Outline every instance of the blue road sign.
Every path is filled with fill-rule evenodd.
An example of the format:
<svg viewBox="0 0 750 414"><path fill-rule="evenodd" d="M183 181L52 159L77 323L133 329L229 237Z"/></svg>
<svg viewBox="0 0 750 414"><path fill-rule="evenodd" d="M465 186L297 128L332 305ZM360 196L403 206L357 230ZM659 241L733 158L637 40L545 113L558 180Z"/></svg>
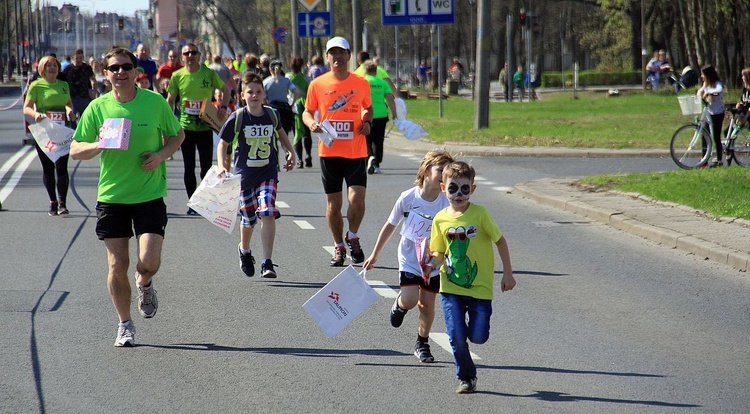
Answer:
<svg viewBox="0 0 750 414"><path fill-rule="evenodd" d="M331 13L327 11L321 12L298 12L298 19L299 37L330 37L331 35L330 23L331 17Z"/></svg>
<svg viewBox="0 0 750 414"><path fill-rule="evenodd" d="M407 25L430 24L447 24L455 22L455 0L381 0L382 6L382 19L383 25Z"/></svg>
<svg viewBox="0 0 750 414"><path fill-rule="evenodd" d="M273 34L273 38L276 43L284 43L287 32L286 28L285 28L281 26L278 26L274 28Z"/></svg>

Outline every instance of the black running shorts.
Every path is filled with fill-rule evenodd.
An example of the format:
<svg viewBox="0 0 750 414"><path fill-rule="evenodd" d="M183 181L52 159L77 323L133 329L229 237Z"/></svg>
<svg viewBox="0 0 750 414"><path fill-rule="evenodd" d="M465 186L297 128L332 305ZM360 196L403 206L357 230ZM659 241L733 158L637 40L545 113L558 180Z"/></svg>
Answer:
<svg viewBox="0 0 750 414"><path fill-rule="evenodd" d="M366 187L367 183L366 158L351 159L339 157L320 157L322 180L325 193L329 194L342 192L342 185L345 180L347 187L358 186Z"/></svg>
<svg viewBox="0 0 750 414"><path fill-rule="evenodd" d="M97 217L96 234L100 240L111 238L131 238L134 234L138 236L145 233L157 234L164 237L167 218L166 206L162 198L146 202L135 204L122 204L98 202L95 209Z"/></svg>

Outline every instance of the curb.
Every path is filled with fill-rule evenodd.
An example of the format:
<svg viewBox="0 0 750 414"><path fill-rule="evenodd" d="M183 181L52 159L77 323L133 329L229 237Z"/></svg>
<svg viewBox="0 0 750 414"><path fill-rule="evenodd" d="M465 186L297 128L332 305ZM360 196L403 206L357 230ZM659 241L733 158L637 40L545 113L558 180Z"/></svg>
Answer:
<svg viewBox="0 0 750 414"><path fill-rule="evenodd" d="M750 264L750 254L725 247L713 242L700 239L693 236L657 226L626 216L622 212L595 207L588 204L564 197L551 196L530 188L524 183L515 186L511 193L538 203L587 217L615 228L658 243L667 247L674 248L729 266L743 272L747 271Z"/></svg>

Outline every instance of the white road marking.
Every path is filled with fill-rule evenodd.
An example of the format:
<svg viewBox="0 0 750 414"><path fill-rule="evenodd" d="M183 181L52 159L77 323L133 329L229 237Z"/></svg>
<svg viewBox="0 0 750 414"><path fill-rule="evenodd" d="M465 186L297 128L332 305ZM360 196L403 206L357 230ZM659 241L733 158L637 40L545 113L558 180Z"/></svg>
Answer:
<svg viewBox="0 0 750 414"><path fill-rule="evenodd" d="M275 204L277 208L290 208L290 207L286 202L280 201L276 201Z"/></svg>
<svg viewBox="0 0 750 414"><path fill-rule="evenodd" d="M314 229L316 229L310 223L304 220L293 220L293 221L299 228L307 230Z"/></svg>
<svg viewBox="0 0 750 414"><path fill-rule="evenodd" d="M475 176L475 181L487 181L487 179L481 176Z"/></svg>
<svg viewBox="0 0 750 414"><path fill-rule="evenodd" d="M499 186L497 187L493 187L493 190L504 192L508 193L512 191L512 187L503 186Z"/></svg>
<svg viewBox="0 0 750 414"><path fill-rule="evenodd" d="M30 164L36 156L36 151L32 152L29 152L19 165L19 167L14 171L6 185L0 190L0 203L5 202L7 198L19 182L24 173Z"/></svg>
<svg viewBox="0 0 750 414"><path fill-rule="evenodd" d="M322 246L324 250L326 250L329 254L333 256L335 252L334 247L335 246Z"/></svg>
<svg viewBox="0 0 750 414"><path fill-rule="evenodd" d="M367 280L367 283L381 296L388 298L396 298L398 295L398 293L383 282L378 280Z"/></svg>
<svg viewBox="0 0 750 414"><path fill-rule="evenodd" d="M429 336L434 342L447 351L452 354L452 349L450 345L448 335L445 333L441 333L431 332ZM472 360L477 361L482 359L474 353L470 351L470 353Z"/></svg>

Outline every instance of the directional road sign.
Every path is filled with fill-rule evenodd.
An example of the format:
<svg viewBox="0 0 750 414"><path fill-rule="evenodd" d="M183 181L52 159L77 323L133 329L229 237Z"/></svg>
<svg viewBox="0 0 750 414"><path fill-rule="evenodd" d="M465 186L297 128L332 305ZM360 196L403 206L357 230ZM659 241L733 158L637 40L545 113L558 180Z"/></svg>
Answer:
<svg viewBox="0 0 750 414"><path fill-rule="evenodd" d="M331 19L331 13L326 11L324 12L312 12L308 13L302 12L298 12L298 19L299 37L330 37L331 35L330 23Z"/></svg>
<svg viewBox="0 0 750 414"><path fill-rule="evenodd" d="M382 17L383 25L405 25L428 24L443 24L455 22L455 0L381 0L382 6Z"/></svg>

